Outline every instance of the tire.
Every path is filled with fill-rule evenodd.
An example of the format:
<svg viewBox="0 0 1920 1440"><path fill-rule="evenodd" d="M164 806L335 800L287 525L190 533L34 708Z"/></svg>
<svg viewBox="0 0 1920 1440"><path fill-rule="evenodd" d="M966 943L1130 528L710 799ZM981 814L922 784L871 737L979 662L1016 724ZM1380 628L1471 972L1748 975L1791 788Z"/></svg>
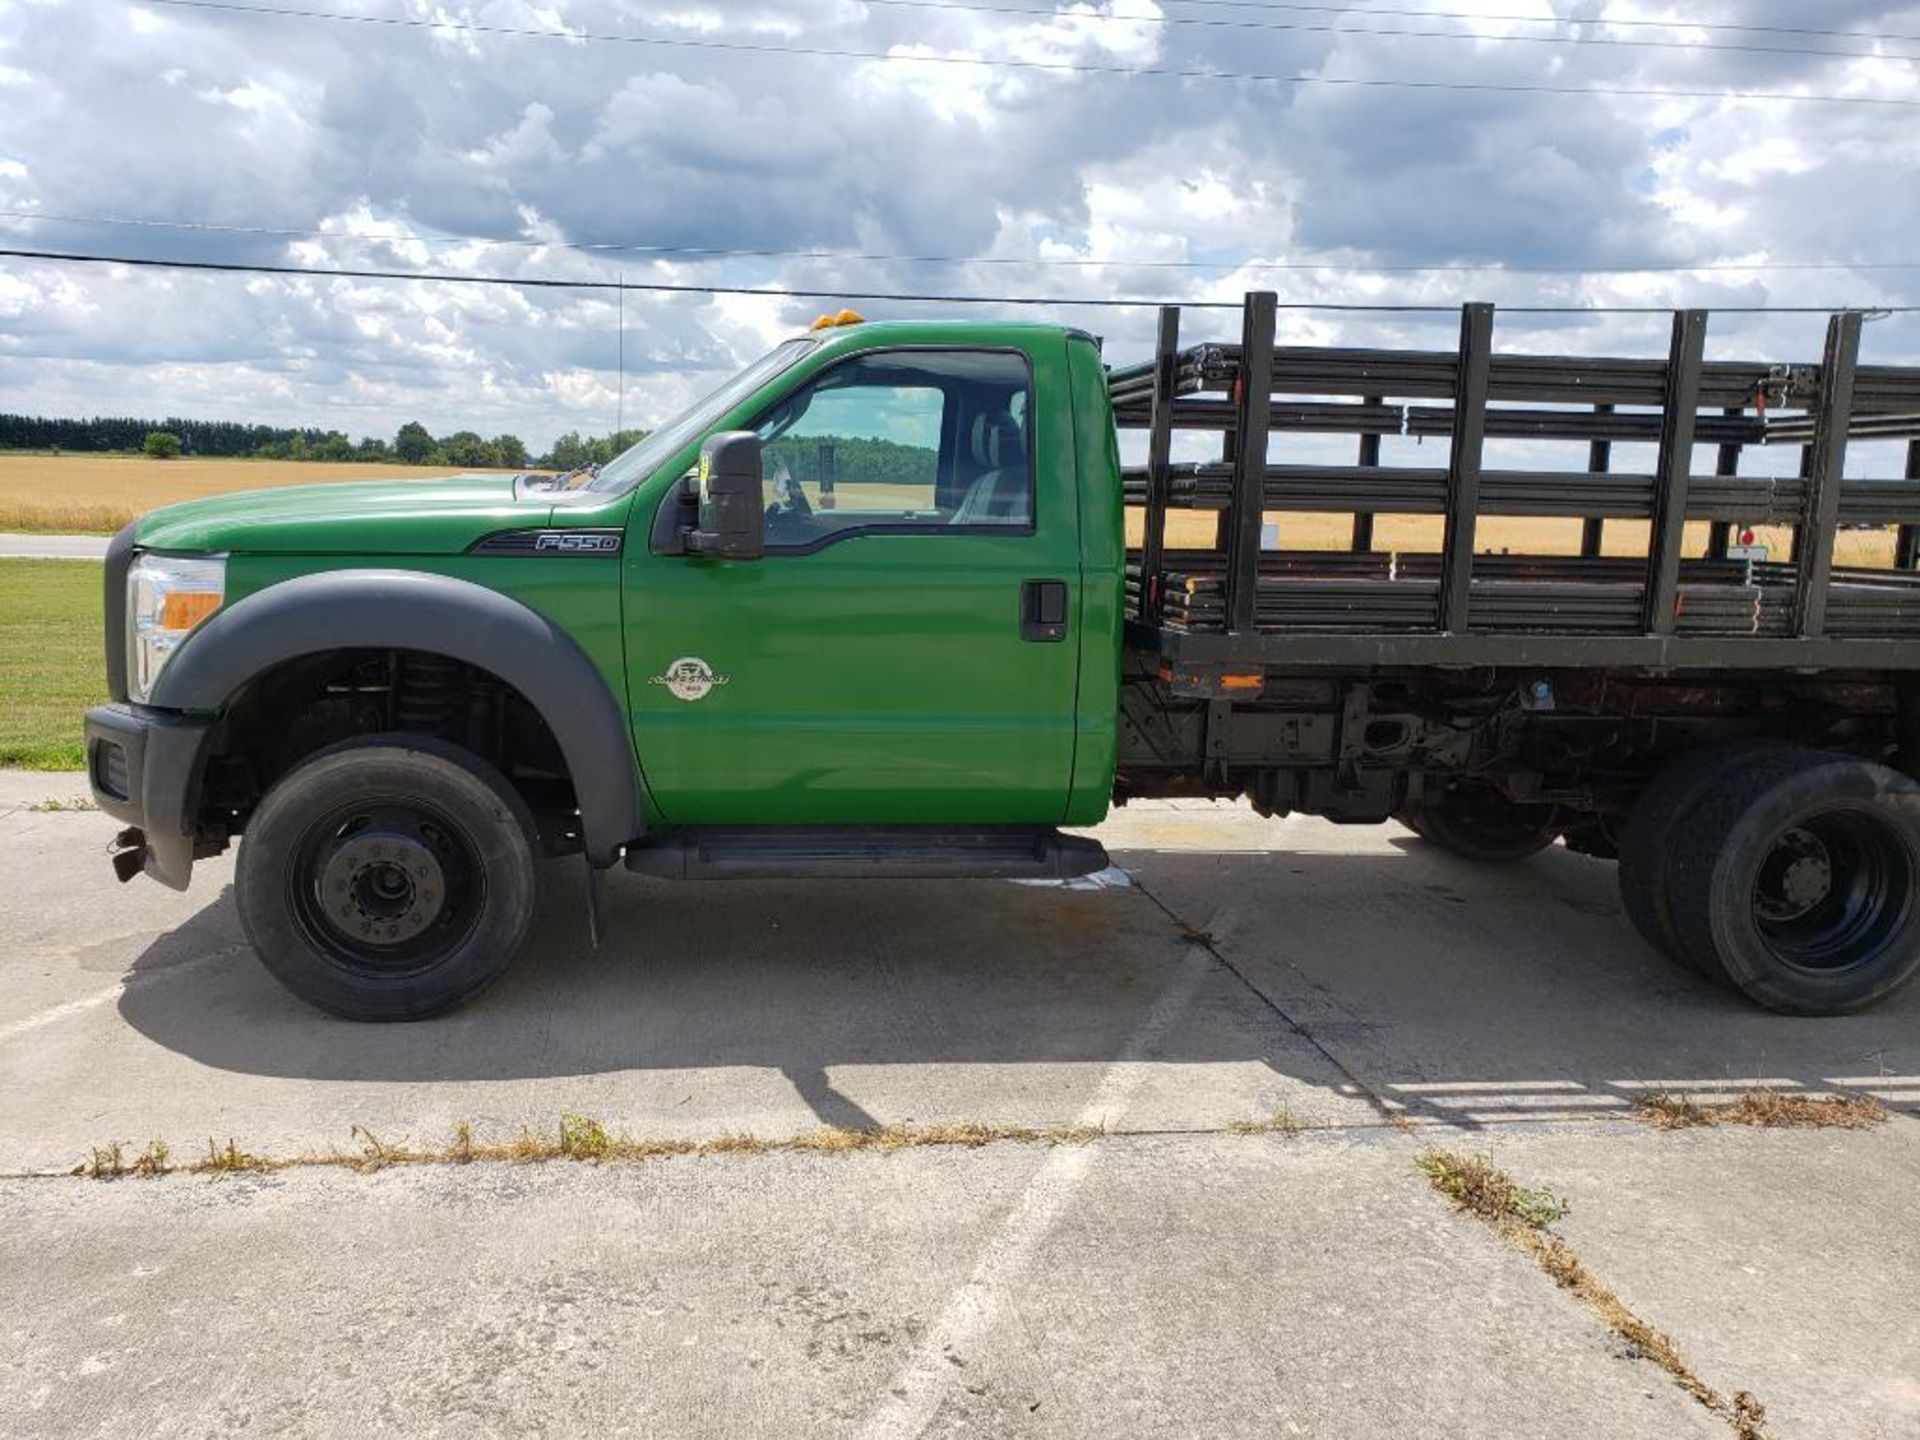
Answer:
<svg viewBox="0 0 1920 1440"><path fill-rule="evenodd" d="M1527 806L1512 801L1487 785L1456 785L1419 804L1396 813L1395 818L1423 840L1465 858L1488 863L1512 863L1526 858L1550 846L1560 833L1552 806Z"/></svg>
<svg viewBox="0 0 1920 1440"><path fill-rule="evenodd" d="M356 1021L412 1021L443 1013L471 997L505 971L524 942L535 899L534 823L525 803L496 769L460 748L427 737L391 734L361 738L319 752L282 777L261 801L246 827L236 869L236 896L243 929L267 969L292 992L323 1011Z"/></svg>
<svg viewBox="0 0 1920 1440"><path fill-rule="evenodd" d="M1795 1015L1836 1015L1860 1010L1886 997L1920 970L1920 785L1879 764L1845 756L1786 756L1722 773L1702 798L1694 817L1678 832L1668 876L1668 897L1679 943L1696 965L1716 970L1751 999L1770 1009Z"/></svg>
<svg viewBox="0 0 1920 1440"><path fill-rule="evenodd" d="M1674 850L1676 828L1691 816L1708 790L1731 770L1764 767L1785 757L1818 758L1820 753L1782 741L1748 739L1691 751L1676 757L1657 773L1633 806L1621 844L1618 882L1625 911L1640 934L1655 949L1686 968L1698 969L1681 946L1669 905L1667 887L1670 859ZM1717 966L1706 972L1717 978Z"/></svg>

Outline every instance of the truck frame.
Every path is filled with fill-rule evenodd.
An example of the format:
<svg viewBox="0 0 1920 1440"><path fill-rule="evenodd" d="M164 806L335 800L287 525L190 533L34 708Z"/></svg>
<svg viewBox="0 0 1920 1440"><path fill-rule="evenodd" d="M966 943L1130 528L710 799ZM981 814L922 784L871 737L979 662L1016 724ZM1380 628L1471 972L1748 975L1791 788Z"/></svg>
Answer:
<svg viewBox="0 0 1920 1440"><path fill-rule="evenodd" d="M414 1019L457 1005L503 970L524 937L536 852L586 856L590 911L598 874L614 864L659 877L1073 875L1106 863L1097 842L1061 832L1140 796L1246 797L1261 813L1405 824L1427 842L1484 862L1520 860L1553 843L1618 862L1625 909L1651 945L1774 1010L1823 1015L1874 1004L1920 969L1920 369L1861 365L1862 314L1833 315L1819 364L1707 361L1707 312L1678 311L1664 359L1498 353L1491 305L1466 305L1454 351L1280 347L1272 293L1245 299L1238 342L1182 345L1180 309L1163 308L1150 361L1106 369L1090 336L1059 327L821 324L814 346L748 371L624 489L566 488L525 476L502 498L404 518L406 541L347 543L320 491L292 492L268 522L240 507L162 510L116 538L107 565L109 705L88 715L88 756L97 803L128 822L116 867L184 887L193 863L246 832L236 884L243 921L266 964L307 1000L358 1019ZM925 501L878 526L832 511L850 489L826 441L774 482L767 448L861 365L876 385L949 386ZM763 712L707 655L804 602L809 572L855 587L820 623L886 639L840 700L821 699L789 640L757 653L790 690ZM128 667L146 665L133 569L227 549L245 574L242 598L173 634L149 694L128 699ZM915 709L972 703L949 669L1007 669L996 711L953 720L938 764L908 741ZM1572 553L1494 553L1488 535L1511 518L1565 523ZM1837 563L1846 526L1891 530L1890 569ZM1345 549L1285 545L1301 514L1340 517ZM1796 476L1742 475L1743 456L1783 444L1799 452ZM1406 515L1439 520L1438 545L1394 548L1382 531ZM1743 543L1756 524L1791 530L1784 560ZM641 655L635 616L650 606L671 635ZM1446 446L1440 463L1398 464L1404 440ZM1648 446L1650 470L1616 468L1615 446ZM1901 457L1902 474L1864 477L1860 457ZM1143 432L1143 461L1120 463L1125 431ZM363 496L360 518L404 501Z"/></svg>

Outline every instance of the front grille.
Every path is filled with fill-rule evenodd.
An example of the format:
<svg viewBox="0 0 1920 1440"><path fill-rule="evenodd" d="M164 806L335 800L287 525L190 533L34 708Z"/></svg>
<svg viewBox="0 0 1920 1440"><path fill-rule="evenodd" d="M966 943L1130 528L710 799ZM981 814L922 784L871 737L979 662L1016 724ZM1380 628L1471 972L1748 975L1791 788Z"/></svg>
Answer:
<svg viewBox="0 0 1920 1440"><path fill-rule="evenodd" d="M100 792L114 799L125 800L130 799L130 785L127 756L122 746L111 741L101 740L96 743L93 758L93 781Z"/></svg>

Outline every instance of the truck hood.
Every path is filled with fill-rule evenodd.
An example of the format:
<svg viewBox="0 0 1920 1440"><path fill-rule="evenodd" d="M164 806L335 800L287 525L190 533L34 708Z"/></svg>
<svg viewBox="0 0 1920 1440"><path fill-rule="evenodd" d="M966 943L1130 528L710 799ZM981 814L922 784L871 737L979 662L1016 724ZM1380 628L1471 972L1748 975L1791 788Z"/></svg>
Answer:
<svg viewBox="0 0 1920 1440"><path fill-rule="evenodd" d="M534 492L517 498L514 476L488 474L417 480L388 480L305 485L229 494L181 503L152 511L139 520L136 535L140 547L169 551L303 554L426 555L462 553L478 540L497 531L545 525L554 509L552 493Z"/></svg>

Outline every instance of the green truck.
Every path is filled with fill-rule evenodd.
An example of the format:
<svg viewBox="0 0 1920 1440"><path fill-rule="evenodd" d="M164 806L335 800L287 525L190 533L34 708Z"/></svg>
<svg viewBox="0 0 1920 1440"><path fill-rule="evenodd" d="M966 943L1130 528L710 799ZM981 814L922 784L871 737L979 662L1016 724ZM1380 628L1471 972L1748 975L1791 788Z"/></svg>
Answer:
<svg viewBox="0 0 1920 1440"><path fill-rule="evenodd" d="M1240 309L1238 339L1182 347L1178 309L1163 310L1153 357L1113 369L1093 336L1060 324L865 322L845 312L776 348L596 473L302 487L189 502L149 513L114 539L105 568L109 702L86 716L89 779L98 807L125 822L112 863L175 887L241 836L234 889L244 929L267 968L309 1003L356 1020L422 1019L463 1002L505 970L526 937L540 857L583 856L587 907L609 867L680 880L776 877L1075 877L1108 863L1097 841L1068 833L1136 797L1246 797L1261 812L1405 824L1432 845L1494 863L1557 844L1618 861L1626 910L1645 937L1674 958L1778 1011L1823 1015L1873 1004L1920 969L1920 371L1859 364L1860 314L1835 315L1817 365L1705 360L1706 314L1679 312L1664 359L1496 354L1491 307L1464 306L1458 347L1436 352L1277 346L1275 297L1256 293ZM1495 533L1514 516L1569 525L1568 545L1514 553ZM1742 476L1741 455L1786 443L1801 455L1796 475ZM1863 525L1892 542L1883 564L1842 564L1839 541ZM1389 517L1430 517L1434 544L1385 544ZM1308 514L1340 516L1340 545L1290 543ZM1891 442L1908 447L1902 476L1858 475ZM1758 524L1792 527L1790 555L1755 550Z"/></svg>

